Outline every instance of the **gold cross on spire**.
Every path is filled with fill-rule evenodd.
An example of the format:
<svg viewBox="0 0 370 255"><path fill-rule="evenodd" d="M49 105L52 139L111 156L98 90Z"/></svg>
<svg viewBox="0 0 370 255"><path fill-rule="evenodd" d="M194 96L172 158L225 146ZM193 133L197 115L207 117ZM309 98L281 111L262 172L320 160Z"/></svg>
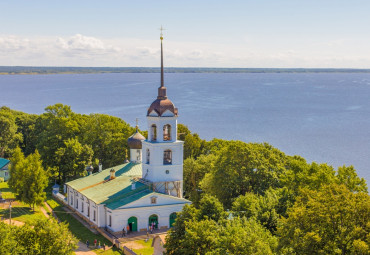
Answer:
<svg viewBox="0 0 370 255"><path fill-rule="evenodd" d="M163 30L166 30L161 26L159 30L161 31L160 35L160 39L163 40Z"/></svg>

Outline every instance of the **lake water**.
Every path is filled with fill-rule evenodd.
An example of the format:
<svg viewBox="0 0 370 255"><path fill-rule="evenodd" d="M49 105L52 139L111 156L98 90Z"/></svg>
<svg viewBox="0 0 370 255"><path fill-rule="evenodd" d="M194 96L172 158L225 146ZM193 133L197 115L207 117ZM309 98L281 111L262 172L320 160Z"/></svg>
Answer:
<svg viewBox="0 0 370 255"><path fill-rule="evenodd" d="M204 139L219 138L241 140L247 142L267 142L290 155L301 155L309 161L326 162L336 167L345 164L354 166L360 175L370 181L370 74L336 73L305 74L301 73L246 74L204 73L189 74L175 73L165 75L165 82L168 96L179 109L179 122L187 125L191 131L198 133ZM135 118L139 118L139 123L142 129L146 129L146 110L156 96L160 78L158 74L131 74L118 73L114 74L28 75L0 75L1 105L30 113L43 113L46 106L58 103L70 105L73 111L81 113L104 113L117 116L134 125Z"/></svg>

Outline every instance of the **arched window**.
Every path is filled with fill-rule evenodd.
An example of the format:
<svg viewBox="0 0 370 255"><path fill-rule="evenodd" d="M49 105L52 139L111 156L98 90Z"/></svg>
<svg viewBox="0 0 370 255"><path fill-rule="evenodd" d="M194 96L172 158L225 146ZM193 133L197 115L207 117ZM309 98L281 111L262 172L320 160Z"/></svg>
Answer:
<svg viewBox="0 0 370 255"><path fill-rule="evenodd" d="M166 150L164 151L163 164L165 165L172 164L172 151L170 150Z"/></svg>
<svg viewBox="0 0 370 255"><path fill-rule="evenodd" d="M151 150L147 149L146 154L146 164L150 164L150 151Z"/></svg>
<svg viewBox="0 0 370 255"><path fill-rule="evenodd" d="M137 151L137 162L140 162L141 160L141 151L139 148Z"/></svg>
<svg viewBox="0 0 370 255"><path fill-rule="evenodd" d="M163 126L163 140L166 141L170 141L171 139L171 125L167 124Z"/></svg>
<svg viewBox="0 0 370 255"><path fill-rule="evenodd" d="M156 141L157 139L157 127L154 123L151 127L151 141Z"/></svg>

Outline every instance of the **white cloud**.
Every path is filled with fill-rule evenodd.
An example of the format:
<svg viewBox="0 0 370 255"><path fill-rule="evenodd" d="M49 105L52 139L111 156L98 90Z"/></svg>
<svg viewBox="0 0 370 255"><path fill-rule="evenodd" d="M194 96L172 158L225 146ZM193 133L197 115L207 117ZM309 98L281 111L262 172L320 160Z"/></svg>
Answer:
<svg viewBox="0 0 370 255"><path fill-rule="evenodd" d="M63 51L61 52L67 55L67 56L82 55L86 56L90 55L94 55L114 53L120 52L122 50L118 47L115 47L111 45L105 43L101 40L97 38L92 37L84 36L80 34L76 34L68 39L58 38L56 42L56 46Z"/></svg>
<svg viewBox="0 0 370 255"><path fill-rule="evenodd" d="M3 36L5 37L0 37L0 53L5 54L11 52L18 52L27 48L30 46L30 42L29 39L25 38L22 38L24 39L14 36Z"/></svg>
<svg viewBox="0 0 370 255"><path fill-rule="evenodd" d="M312 41L306 44L280 45L276 47L272 44L263 45L258 42L213 43L165 41L164 48L164 56L165 66L172 67L338 67L366 68L370 67L370 56L368 47L364 45L359 45L352 40L341 40L317 43ZM23 65L46 66L139 66L158 67L160 62L160 40L148 40L129 38L99 38L77 34L69 37L24 37L12 35L0 36L0 65Z"/></svg>

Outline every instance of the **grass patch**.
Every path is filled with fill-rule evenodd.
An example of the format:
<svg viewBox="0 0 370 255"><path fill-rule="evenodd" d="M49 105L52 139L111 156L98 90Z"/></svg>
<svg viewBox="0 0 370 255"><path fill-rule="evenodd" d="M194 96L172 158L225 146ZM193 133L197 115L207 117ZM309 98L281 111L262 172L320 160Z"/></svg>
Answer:
<svg viewBox="0 0 370 255"><path fill-rule="evenodd" d="M60 220L69 224L68 228L74 235L78 240L86 244L86 240L89 240L90 245L93 246L94 240L96 239L101 245L105 244L111 246L112 244L111 242L101 235L99 234L95 234L93 233L88 229L80 222L71 215L72 214L67 212L62 209L63 205L53 199L48 199L47 202L52 209ZM99 253L102 254L106 254L104 253ZM106 253L109 254L111 253Z"/></svg>
<svg viewBox="0 0 370 255"><path fill-rule="evenodd" d="M8 183L7 182L4 182L0 183L0 191L2 195L2 198L5 199L15 199L15 195L11 189L8 185Z"/></svg>
<svg viewBox="0 0 370 255"><path fill-rule="evenodd" d="M132 242L135 243L136 243L138 247L142 247L140 248L132 249L135 253L145 255L152 255L154 253L154 249L155 248L151 247L153 239L149 239L146 243L145 240L139 240Z"/></svg>
<svg viewBox="0 0 370 255"><path fill-rule="evenodd" d="M101 249L97 249L93 250L96 254L107 255L119 255L123 254L118 250L120 249L114 248L112 249L110 249L105 251ZM152 255L151 253L150 255Z"/></svg>
<svg viewBox="0 0 370 255"><path fill-rule="evenodd" d="M24 222L29 222L32 224L35 220L39 219L43 219L45 218L44 214L40 211L39 207L35 207L35 211L34 211L27 205L23 203L19 202L14 202L16 203L12 203L12 208L11 215L13 220ZM5 209L0 209L0 216L6 219L9 219L10 213L9 209L7 208Z"/></svg>

